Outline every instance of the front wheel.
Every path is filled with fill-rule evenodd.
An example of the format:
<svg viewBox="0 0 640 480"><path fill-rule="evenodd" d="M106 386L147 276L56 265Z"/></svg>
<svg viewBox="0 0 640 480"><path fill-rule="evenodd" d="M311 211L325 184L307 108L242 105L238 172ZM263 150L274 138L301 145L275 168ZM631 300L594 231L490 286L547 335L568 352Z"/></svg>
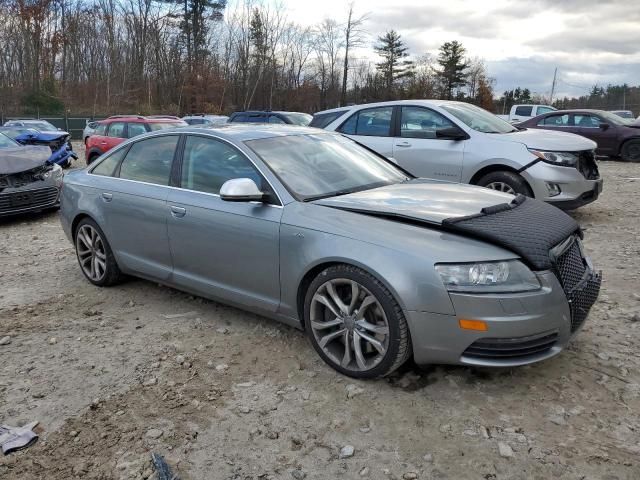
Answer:
<svg viewBox="0 0 640 480"><path fill-rule="evenodd" d="M507 171L495 171L497 172L492 172L480 178L477 185L502 192L514 195L521 194L529 197L533 197L533 193L525 180L518 173Z"/></svg>
<svg viewBox="0 0 640 480"><path fill-rule="evenodd" d="M75 243L77 258L81 269L86 278L93 284L97 286L111 286L121 281L122 275L109 244L103 232L97 224L89 218L82 219L76 229L75 236Z"/></svg>
<svg viewBox="0 0 640 480"><path fill-rule="evenodd" d="M640 162L640 140L631 140L626 142L623 146L621 150L621 156L624 161L629 162Z"/></svg>
<svg viewBox="0 0 640 480"><path fill-rule="evenodd" d="M313 280L306 293L304 316L306 331L314 348L325 362L338 371L348 376L356 378L372 378L388 375L402 365L412 353L408 326L401 308L387 288L377 279L361 269L347 265L337 265L325 269Z"/></svg>

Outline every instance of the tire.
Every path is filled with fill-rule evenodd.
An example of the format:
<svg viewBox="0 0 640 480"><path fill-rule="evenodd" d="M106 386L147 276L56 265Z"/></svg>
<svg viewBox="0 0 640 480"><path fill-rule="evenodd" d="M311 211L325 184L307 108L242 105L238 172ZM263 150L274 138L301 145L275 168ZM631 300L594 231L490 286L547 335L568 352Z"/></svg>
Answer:
<svg viewBox="0 0 640 480"><path fill-rule="evenodd" d="M112 251L104 233L96 223L91 218L84 218L79 222L74 233L74 243L76 251L76 256L82 272L88 281L97 286L103 287L115 285L121 281L123 276L118 266ZM89 235L91 231L96 235ZM91 274L95 271L96 275ZM98 260L94 260L97 256Z"/></svg>
<svg viewBox="0 0 640 480"><path fill-rule="evenodd" d="M412 354L409 329L401 308L387 288L375 277L359 268L342 264L329 267L321 272L310 284L305 296L304 309L304 319L306 331L311 343L322 359L331 367L343 374L355 378L374 378L388 375L401 366ZM332 293L338 296L343 308L334 299ZM357 293L354 301L353 292ZM339 318L340 314L349 313Z"/></svg>
<svg viewBox="0 0 640 480"><path fill-rule="evenodd" d="M640 139L634 139L628 141L624 143L621 149L621 158L626 162L633 162L635 163L640 162Z"/></svg>
<svg viewBox="0 0 640 480"><path fill-rule="evenodd" d="M99 154L96 154L94 153L90 155L87 160L87 165L89 165L95 161L99 156Z"/></svg>
<svg viewBox="0 0 640 480"><path fill-rule="evenodd" d="M519 194L525 195L529 197L533 197L533 194L527 182L517 173L509 171L496 171L485 175L478 180L477 185L506 193Z"/></svg>

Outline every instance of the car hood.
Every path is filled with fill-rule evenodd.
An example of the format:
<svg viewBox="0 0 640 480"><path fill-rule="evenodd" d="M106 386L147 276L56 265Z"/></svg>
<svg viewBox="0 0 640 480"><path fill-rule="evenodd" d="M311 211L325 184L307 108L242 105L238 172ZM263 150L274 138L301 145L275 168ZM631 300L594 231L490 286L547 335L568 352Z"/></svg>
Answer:
<svg viewBox="0 0 640 480"><path fill-rule="evenodd" d="M0 175L7 175L27 171L46 164L51 155L51 151L48 147L40 146L26 146L24 147L13 147L0 149Z"/></svg>
<svg viewBox="0 0 640 480"><path fill-rule="evenodd" d="M17 142L26 143L39 143L46 144L57 141L67 136L69 136L69 132L59 131L42 131L37 133L25 133L20 135L15 138Z"/></svg>
<svg viewBox="0 0 640 480"><path fill-rule="evenodd" d="M530 148L549 151L573 151L592 150L598 147L596 143L582 136L566 132L560 132L549 130L531 128L527 129L505 134L486 134L498 141L515 142L521 143Z"/></svg>
<svg viewBox="0 0 640 480"><path fill-rule="evenodd" d="M395 184L365 191L313 201L314 204L356 212L405 218L435 224L441 224L444 219L467 216L479 213L483 208L511 202L515 196L480 187L462 184L422 179L416 179L402 184Z"/></svg>

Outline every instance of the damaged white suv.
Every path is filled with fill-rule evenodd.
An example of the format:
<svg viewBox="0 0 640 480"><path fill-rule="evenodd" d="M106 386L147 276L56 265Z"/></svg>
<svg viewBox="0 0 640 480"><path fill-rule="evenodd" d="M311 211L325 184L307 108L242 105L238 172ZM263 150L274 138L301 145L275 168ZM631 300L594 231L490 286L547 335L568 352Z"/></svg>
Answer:
<svg viewBox="0 0 640 480"><path fill-rule="evenodd" d="M316 114L310 126L340 132L396 162L415 176L478 185L513 194L522 194L548 202L565 209L574 209L596 200L602 190L602 183L594 157L596 143L581 136L563 132L519 129L481 108L462 102L431 100L404 100L361 105L324 111Z"/></svg>

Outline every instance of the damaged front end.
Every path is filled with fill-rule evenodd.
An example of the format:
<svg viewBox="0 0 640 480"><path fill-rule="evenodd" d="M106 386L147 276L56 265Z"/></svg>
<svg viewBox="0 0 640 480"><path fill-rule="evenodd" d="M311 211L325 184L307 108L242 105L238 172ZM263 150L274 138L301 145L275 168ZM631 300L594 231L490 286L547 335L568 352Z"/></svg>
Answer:
<svg viewBox="0 0 640 480"><path fill-rule="evenodd" d="M51 151L51 155L47 161L57 164L64 168L70 167L72 161L78 158L76 153L72 149L70 141L70 134L67 132L43 132L32 131L16 136L14 140L23 145L48 146Z"/></svg>

